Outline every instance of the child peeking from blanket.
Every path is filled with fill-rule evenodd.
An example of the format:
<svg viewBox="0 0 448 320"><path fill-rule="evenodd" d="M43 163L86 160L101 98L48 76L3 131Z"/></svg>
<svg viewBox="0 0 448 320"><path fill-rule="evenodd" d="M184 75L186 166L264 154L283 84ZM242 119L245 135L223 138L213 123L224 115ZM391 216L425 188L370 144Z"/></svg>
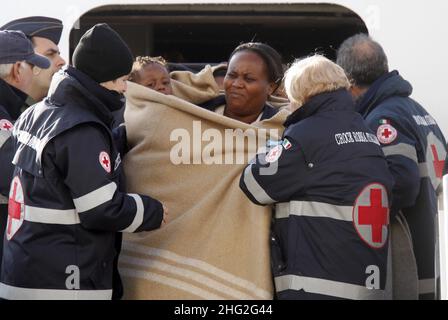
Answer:
<svg viewBox="0 0 448 320"><path fill-rule="evenodd" d="M167 64L165 59L160 56L156 57L144 56L138 56L133 64L133 65L129 80L136 83L157 91L164 94L168 95L172 95L172 89L170 76L168 70L166 66Z"/></svg>

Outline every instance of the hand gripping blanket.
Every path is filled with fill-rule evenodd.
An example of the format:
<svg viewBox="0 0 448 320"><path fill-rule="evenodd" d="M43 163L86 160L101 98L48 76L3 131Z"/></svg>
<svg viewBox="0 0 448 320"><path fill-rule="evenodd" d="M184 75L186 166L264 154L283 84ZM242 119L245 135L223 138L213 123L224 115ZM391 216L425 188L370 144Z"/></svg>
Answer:
<svg viewBox="0 0 448 320"><path fill-rule="evenodd" d="M136 234L125 234L119 262L119 268L124 286L124 299L272 299L273 291L270 267L269 236L271 208L253 205L239 189L239 178L246 164L255 154L258 147L264 145L266 140L276 140L280 138L288 111L282 109L272 118L249 125L208 111L174 96L167 96L133 83L128 84L125 118L130 149L124 160L124 166L127 178L128 192L147 194L163 202L169 209L169 223L158 230ZM189 101L199 102L186 90L183 95Z"/></svg>

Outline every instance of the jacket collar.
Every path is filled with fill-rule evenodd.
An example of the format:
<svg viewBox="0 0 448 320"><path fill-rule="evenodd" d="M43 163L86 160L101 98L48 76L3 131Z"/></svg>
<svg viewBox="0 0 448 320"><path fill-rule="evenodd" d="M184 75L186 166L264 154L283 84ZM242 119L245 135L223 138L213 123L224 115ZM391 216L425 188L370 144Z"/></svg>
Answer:
<svg viewBox="0 0 448 320"><path fill-rule="evenodd" d="M377 106L383 101L390 97L397 96L407 97L411 95L413 89L410 83L404 79L399 75L398 71L394 70L382 76L375 81L369 88L366 92L358 101L356 107L357 112L358 112L365 117Z"/></svg>
<svg viewBox="0 0 448 320"><path fill-rule="evenodd" d="M11 116L12 120L16 120L19 116L21 112L21 108L26 105L25 100L26 102L27 96L25 93L18 89L8 84L5 80L0 79L0 105L4 106L6 110L9 114Z"/></svg>
<svg viewBox="0 0 448 320"><path fill-rule="evenodd" d="M354 111L354 103L352 98L349 92L345 89L340 89L338 90L319 94L311 98L311 99L298 109L296 110L290 115L288 117L284 123L284 126L287 127L293 124L312 116L312 115L324 112L340 110L345 110Z"/></svg>
<svg viewBox="0 0 448 320"><path fill-rule="evenodd" d="M271 118L277 113L278 113L279 109L275 108L271 106L267 103L266 103L263 109L260 120L270 119Z"/></svg>
<svg viewBox="0 0 448 320"><path fill-rule="evenodd" d="M50 91L49 98L52 103L59 106L65 105L70 99L80 107L93 113L105 124L110 128L113 122L113 116L111 112L116 108L124 106L124 97L101 86L96 82L80 71L70 66L65 70L54 76Z"/></svg>

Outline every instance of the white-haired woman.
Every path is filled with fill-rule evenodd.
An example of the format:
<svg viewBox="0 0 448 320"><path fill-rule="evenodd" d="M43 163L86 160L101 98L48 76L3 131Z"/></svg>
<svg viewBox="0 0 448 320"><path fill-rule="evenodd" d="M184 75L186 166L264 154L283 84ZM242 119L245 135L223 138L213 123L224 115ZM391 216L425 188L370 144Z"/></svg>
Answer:
<svg viewBox="0 0 448 320"><path fill-rule="evenodd" d="M376 137L368 128L359 114L355 113L353 100L348 91L349 83L342 69L323 56L317 55L294 62L285 75L285 88L291 103L292 113L285 122L286 129L282 141L267 154L259 155L245 170L240 181L241 188L254 203L263 205L275 203L275 218L272 230L271 255L277 298L282 299L385 299L385 291L388 239L389 204L388 197L393 181Z"/></svg>

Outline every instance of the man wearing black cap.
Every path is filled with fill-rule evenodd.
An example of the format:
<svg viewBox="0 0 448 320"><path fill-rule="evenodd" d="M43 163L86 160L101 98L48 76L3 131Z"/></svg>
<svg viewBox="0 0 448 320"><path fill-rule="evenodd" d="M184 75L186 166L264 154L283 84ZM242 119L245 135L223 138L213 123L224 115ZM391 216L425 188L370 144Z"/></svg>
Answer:
<svg viewBox="0 0 448 320"><path fill-rule="evenodd" d="M13 124L20 115L20 109L25 105L25 101L29 93L32 79L32 71L33 67L48 68L50 63L45 57L35 54L31 43L22 32L14 31L0 31L0 265L1 263L3 237L8 214L7 209L8 196L14 167L11 162L14 154L13 145L11 135L13 128Z"/></svg>
<svg viewBox="0 0 448 320"><path fill-rule="evenodd" d="M8 23L0 28L2 30L17 30L21 31L32 41L35 52L48 58L51 62L51 68L43 69L36 67L33 70L33 78L30 90L29 95L33 100L28 104L32 104L41 100L47 95L52 77L65 63L64 59L60 55L58 45L62 32L63 26L61 21L53 18L37 16L33 16L15 20Z"/></svg>
<svg viewBox="0 0 448 320"><path fill-rule="evenodd" d="M127 74L131 71L133 60L131 51L117 33L105 24L97 24L83 35L73 55L74 68L69 66L65 71L54 75L48 98L28 108L16 122L14 140L17 150L13 161L15 168L9 196L9 211L0 284L0 298L9 299L107 299L120 297L120 292L112 292L116 273L117 243L117 232L136 232L153 230L160 227L165 221L166 210L160 202L148 196L126 193L122 175L121 156L114 144L114 139L111 131L112 111L123 106Z"/></svg>

